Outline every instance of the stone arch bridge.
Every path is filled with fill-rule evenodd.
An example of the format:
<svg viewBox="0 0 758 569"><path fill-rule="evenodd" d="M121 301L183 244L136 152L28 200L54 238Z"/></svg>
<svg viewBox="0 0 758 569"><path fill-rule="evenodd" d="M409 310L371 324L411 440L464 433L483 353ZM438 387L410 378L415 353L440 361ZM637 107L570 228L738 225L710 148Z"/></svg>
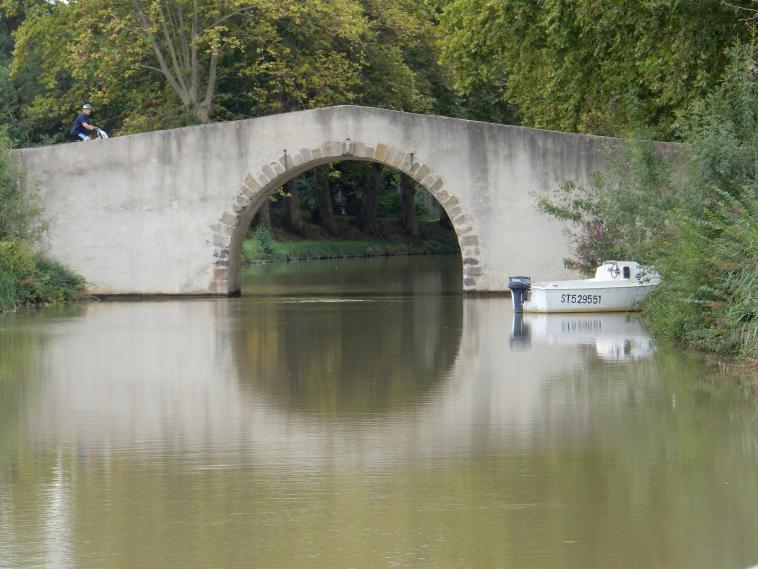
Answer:
<svg viewBox="0 0 758 569"><path fill-rule="evenodd" d="M593 170L603 168L605 147L611 139L352 106L340 106L306 111L113 138L109 140L17 150L30 182L40 190L49 222L48 253L85 276L92 294L232 295L240 291L241 245L250 221L265 198L290 179L318 165L341 160L361 160L381 163L406 173L431 192L448 213L457 235L463 260L462 288L468 292L504 292L508 273L557 278L568 275L561 262L570 250L560 224L535 210L536 196L554 189L566 178L586 182Z"/></svg>

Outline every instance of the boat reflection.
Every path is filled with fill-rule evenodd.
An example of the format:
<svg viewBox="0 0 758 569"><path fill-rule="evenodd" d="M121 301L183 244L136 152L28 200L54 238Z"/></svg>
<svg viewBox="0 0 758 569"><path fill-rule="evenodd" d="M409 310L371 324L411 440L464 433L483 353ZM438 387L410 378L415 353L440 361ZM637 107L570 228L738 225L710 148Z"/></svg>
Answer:
<svg viewBox="0 0 758 569"><path fill-rule="evenodd" d="M528 314L514 313L510 341L511 350L526 350L531 348L532 343L552 345L577 346L584 345L593 346L599 359L613 363L625 362L650 357L654 351L653 341L638 320L623 314Z"/></svg>

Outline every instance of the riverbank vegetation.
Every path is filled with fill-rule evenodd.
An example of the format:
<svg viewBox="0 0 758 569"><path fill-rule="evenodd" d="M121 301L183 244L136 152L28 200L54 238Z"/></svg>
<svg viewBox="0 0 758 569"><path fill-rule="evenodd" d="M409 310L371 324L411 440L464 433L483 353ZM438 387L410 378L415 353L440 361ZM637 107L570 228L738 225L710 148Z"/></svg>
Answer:
<svg viewBox="0 0 758 569"><path fill-rule="evenodd" d="M0 312L12 310L25 305L67 302L78 298L82 295L83 279L59 263L46 257L36 246L44 235L45 226L38 221L41 208L34 192L24 184L23 176L10 156L7 137L0 133Z"/></svg>
<svg viewBox="0 0 758 569"><path fill-rule="evenodd" d="M258 225L243 245L243 263L249 264L264 262L323 259L334 258L429 254L459 254L459 247L454 233L439 226L438 222L422 222L419 227L419 236L408 237L400 228L389 223L381 224L384 231L382 238L371 237L346 228L345 234L350 235L350 239L323 238L319 239L304 239L282 230L271 231L263 225ZM312 228L317 233L317 227Z"/></svg>
<svg viewBox="0 0 758 569"><path fill-rule="evenodd" d="M576 225L574 266L583 270L603 258L627 256L654 265L665 279L645 308L654 330L716 353L756 358L755 201L756 139L755 48L758 5L748 2L692 1L525 2L518 0L316 0L312 1L226 0L199 3L186 0L68 0L0 0L0 116L12 139L22 146L64 141L77 109L86 101L96 106L95 122L116 135L347 103L582 133L680 142L672 167L646 143L635 144L611 157L617 168L586 189L567 183L553 200L541 204L546 211ZM289 183L263 205L244 250L247 260L295 258L374 250L374 240L405 235L409 248L435 216L422 191L408 178L376 165L344 163L318 168ZM258 225L266 227L273 240L254 235ZM443 225L450 222L437 208L436 215ZM390 239L385 250L397 247Z"/></svg>
<svg viewBox="0 0 758 569"><path fill-rule="evenodd" d="M631 141L626 150L614 152L615 165L607 175L597 175L589 188L566 182L556 198L541 201L542 210L574 225L575 255L566 264L589 275L602 259L635 259L654 268L663 279L644 306L644 312L653 331L681 340L698 349L758 361L758 73L755 46L733 48L724 80L708 95L677 118L684 146L666 160L651 142Z"/></svg>

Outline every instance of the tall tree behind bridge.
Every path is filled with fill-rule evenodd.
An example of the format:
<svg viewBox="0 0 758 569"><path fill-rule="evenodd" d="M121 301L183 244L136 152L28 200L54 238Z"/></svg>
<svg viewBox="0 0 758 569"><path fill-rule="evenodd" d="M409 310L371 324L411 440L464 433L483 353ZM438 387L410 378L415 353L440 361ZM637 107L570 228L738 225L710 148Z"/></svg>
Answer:
<svg viewBox="0 0 758 569"><path fill-rule="evenodd" d="M416 184L411 178L404 174L400 174L400 180L399 184L400 188L402 209L402 224L409 236L417 237L419 233L415 199L416 193Z"/></svg>
<svg viewBox="0 0 758 569"><path fill-rule="evenodd" d="M301 103L301 108L348 101L356 83L365 19L355 0L315 0L304 2L290 0L73 0L67 3L45 3L32 9L18 29L11 72L15 78L30 70L35 78L35 97L22 110L43 131L51 122L63 126L72 120L72 114L85 100L95 104L97 120L104 120L117 132L138 132L208 121L214 116L227 119L292 109L278 108L271 101L282 101L281 91ZM306 96L298 95L292 78L312 89ZM301 49L293 48L285 39L298 34ZM299 57L286 57L294 51Z"/></svg>
<svg viewBox="0 0 758 569"><path fill-rule="evenodd" d="M446 74L437 62L436 28L425 5L407 0L204 0L71 0L62 3L43 0L0 0L0 10L5 18L14 13L15 42L9 88L0 93L0 107L6 106L30 139L44 140L46 134L62 140L76 112L84 101L96 105L95 120L116 134L147 131L213 120L228 120L337 104L360 103L401 110L446 112L440 105L450 107L452 94Z"/></svg>
<svg viewBox="0 0 758 569"><path fill-rule="evenodd" d="M534 127L601 134L622 135L632 126L642 125L652 130L656 136L670 138L675 135L678 113L706 95L718 82L727 63L726 52L734 40L748 36L750 13L719 0L630 0L525 2L521 0L452 0L444 7L442 40L444 59L453 70L458 88L464 95L485 87L498 89L503 102L517 107L523 125Z"/></svg>

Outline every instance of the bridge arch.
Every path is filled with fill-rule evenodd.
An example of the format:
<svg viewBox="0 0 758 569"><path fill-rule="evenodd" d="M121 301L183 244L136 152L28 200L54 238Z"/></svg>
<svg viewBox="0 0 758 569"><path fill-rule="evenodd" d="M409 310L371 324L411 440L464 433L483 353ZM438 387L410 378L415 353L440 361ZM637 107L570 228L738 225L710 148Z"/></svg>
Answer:
<svg viewBox="0 0 758 569"><path fill-rule="evenodd" d="M380 143L374 145L361 141L347 139L343 141L327 141L317 147L300 149L293 152L286 149L260 169L247 175L233 200L213 227L213 278L209 292L235 294L240 291L241 254L242 244L250 224L259 208L274 191L299 175L313 168L329 163L348 160L372 162L391 167L409 176L427 190L447 213L457 237L461 251L463 272L462 279L464 292L476 290L477 278L481 274L479 240L474 219L447 185L443 177L436 173L431 166L413 152L407 152L389 144Z"/></svg>

